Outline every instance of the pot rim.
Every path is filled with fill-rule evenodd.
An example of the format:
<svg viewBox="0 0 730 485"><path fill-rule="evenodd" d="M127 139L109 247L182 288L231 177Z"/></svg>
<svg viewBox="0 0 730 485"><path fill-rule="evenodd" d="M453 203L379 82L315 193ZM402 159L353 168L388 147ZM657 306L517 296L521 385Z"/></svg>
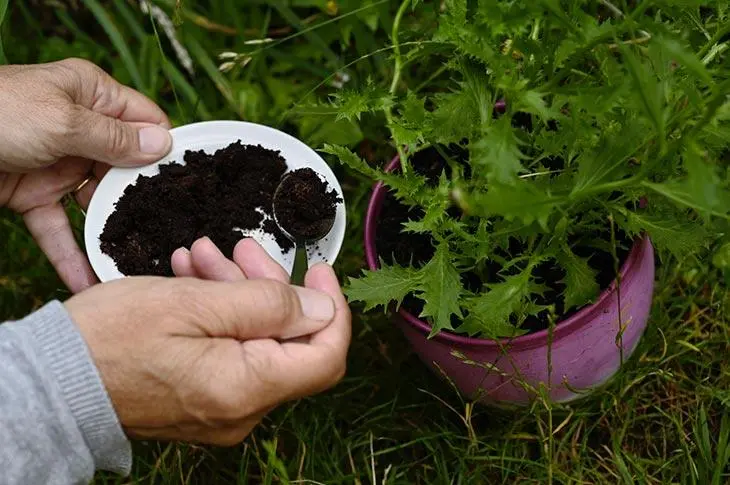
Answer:
<svg viewBox="0 0 730 485"><path fill-rule="evenodd" d="M541 345L548 340L549 328L540 331L512 338L501 338L497 340L485 338L463 336L443 329L431 339L435 340L470 347L490 348L498 350L506 346L526 348L530 348ZM384 199L388 190L382 182L378 182L374 185L368 204L365 221L364 234L364 243L366 260L369 270L374 271L379 268L378 254L376 244L377 224ZM553 330L553 340L574 332L591 321L593 314L599 312L603 303L615 292L616 283L615 279L606 289L602 291L594 303L585 306L566 319L558 321ZM643 236L635 241L619 272L623 282L627 274L633 272L647 250L647 246L651 249L651 243L648 236ZM403 319L427 337L431 331L431 326L401 306L398 312ZM400 157L396 155L386 167L385 171L390 172L396 169L400 164Z"/></svg>

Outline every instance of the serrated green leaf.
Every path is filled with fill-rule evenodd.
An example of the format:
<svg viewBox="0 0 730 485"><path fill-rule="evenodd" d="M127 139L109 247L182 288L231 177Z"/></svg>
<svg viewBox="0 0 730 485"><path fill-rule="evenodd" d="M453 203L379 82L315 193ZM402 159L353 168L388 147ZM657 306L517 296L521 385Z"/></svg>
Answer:
<svg viewBox="0 0 730 485"><path fill-rule="evenodd" d="M409 92L406 98L403 102L400 110L401 118L412 126L418 126L422 129L424 124L426 123L427 116L427 112L425 108L425 99L418 97L414 92Z"/></svg>
<svg viewBox="0 0 730 485"><path fill-rule="evenodd" d="M395 196L401 199L407 200L417 204L424 203L430 199L427 194L421 193L427 184L426 178L416 174L411 171L406 175L382 172L371 167L363 160L346 147L336 145L326 144L320 151L330 154L338 158L344 165L369 178L380 181L395 191Z"/></svg>
<svg viewBox="0 0 730 485"><path fill-rule="evenodd" d="M395 144L399 146L412 146L424 141L423 135L421 129L414 128L407 125L403 124L398 120L393 120L391 124L388 126L392 134Z"/></svg>
<svg viewBox="0 0 730 485"><path fill-rule="evenodd" d="M348 286L344 291L350 302L365 302L365 312L381 305L385 308L394 301L398 308L406 296L419 288L421 277L416 269L410 267L390 266L381 264L380 269L373 271L367 270L363 271L363 276L356 279L350 277Z"/></svg>
<svg viewBox="0 0 730 485"><path fill-rule="evenodd" d="M508 321L494 321L487 323L472 315L468 315L457 329L459 333L463 333L471 337L489 338L494 339L515 337L526 334L527 330L521 329L513 325Z"/></svg>
<svg viewBox="0 0 730 485"><path fill-rule="evenodd" d="M332 105L337 111L336 121L345 119L351 121L360 120L363 113L369 113L390 108L392 105L392 98L386 90L377 86L370 78L363 89L357 90L343 90L333 95L334 99Z"/></svg>
<svg viewBox="0 0 730 485"><path fill-rule="evenodd" d="M442 330L453 330L451 320L452 314L459 318L463 317L460 305L463 289L457 269L452 261L450 251L447 242L440 242L437 247L433 257L419 272L420 280L418 297L425 302L421 317L431 317L433 327L431 333L431 337Z"/></svg>
<svg viewBox="0 0 730 485"><path fill-rule="evenodd" d="M558 262L566 270L566 276L564 280L566 287L564 295L566 310L575 307L580 307L592 301L600 293L600 287L597 281L597 272L588 264L588 260L575 255L570 248L564 245L558 257Z"/></svg>
<svg viewBox="0 0 730 485"><path fill-rule="evenodd" d="M509 117L505 116L493 123L485 130L484 134L477 142L472 145L471 163L475 165L486 169L489 181L507 185L515 183L518 175L523 169L521 160L524 156L521 152Z"/></svg>
<svg viewBox="0 0 730 485"><path fill-rule="evenodd" d="M458 239L454 240L454 244L458 246L460 253L468 255L474 262L474 264L478 265L490 258L497 242L492 237L489 230L489 224L488 220L483 218L479 220L476 230L472 233L468 232L461 227L457 230L452 231L458 234ZM447 218L446 225L451 222L455 223L457 222Z"/></svg>
<svg viewBox="0 0 730 485"><path fill-rule="evenodd" d="M639 236L645 231L658 249L664 249L669 251L678 259L683 259L701 249L707 238L707 232L700 224L688 222L681 223L674 217L663 215L641 214L627 211L625 220L618 219L619 223L632 235Z"/></svg>
<svg viewBox="0 0 730 485"><path fill-rule="evenodd" d="M428 130L433 140L439 143L447 144L453 142L458 142L478 124L478 115L474 105L473 99L469 93L463 90L459 90L448 94L442 94L435 96L436 107L431 114Z"/></svg>
<svg viewBox="0 0 730 485"><path fill-rule="evenodd" d="M662 101L663 89L656 79L655 75L646 64L642 63L633 52L630 47L621 44L622 53L634 87L634 95L644 112L651 121L655 129L660 140L663 141L666 133L665 122L662 109Z"/></svg>
<svg viewBox="0 0 730 485"><path fill-rule="evenodd" d="M600 184L620 179L627 171L631 157L637 154L646 139L642 124L635 120L627 121L618 132L604 131L597 147L593 150L584 153L577 160L578 168L573 189L571 195L575 197L580 196L581 192L588 190Z"/></svg>
<svg viewBox="0 0 730 485"><path fill-rule="evenodd" d="M468 199L466 210L472 214L484 217L495 216L501 216L510 221L519 220L528 225L536 221L546 230L548 219L553 212L563 201L562 197L553 196L549 191L535 188L531 183L521 179L517 184L510 186L502 185L494 183L489 185L488 191L472 194Z"/></svg>
<svg viewBox="0 0 730 485"><path fill-rule="evenodd" d="M702 79L705 83L712 84L712 76L697 55L691 52L676 40L662 36L658 36L652 40L657 43L671 58L679 64L684 66L690 72Z"/></svg>
<svg viewBox="0 0 730 485"><path fill-rule="evenodd" d="M730 219L729 207L727 203L721 204L716 207L708 205L706 197L697 193L693 187L686 181L671 181L662 184L647 182L642 183L643 186L665 197L679 206L693 209L705 216L713 216L720 217L724 219ZM723 200L727 200L727 196L724 192Z"/></svg>
<svg viewBox="0 0 730 485"><path fill-rule="evenodd" d="M490 290L469 300L468 304L469 314L464 323L466 329L477 332L492 338L506 337L515 335L518 330L509 323L509 317L520 308L524 301L529 297L530 279L530 270L525 270L518 274L506 277L504 282L488 285Z"/></svg>
<svg viewBox="0 0 730 485"><path fill-rule="evenodd" d="M417 221L410 221L410 220L403 224L405 231L415 233L435 233L439 232L441 228L439 226L445 216L445 212L449 205L449 201L446 199L434 197L429 205L426 206L424 215L422 219Z"/></svg>
<svg viewBox="0 0 730 485"><path fill-rule="evenodd" d="M523 92L522 92L517 104L517 109L523 111L538 115L543 123L556 118L559 113L548 107L543 98L544 94L533 90L528 90Z"/></svg>

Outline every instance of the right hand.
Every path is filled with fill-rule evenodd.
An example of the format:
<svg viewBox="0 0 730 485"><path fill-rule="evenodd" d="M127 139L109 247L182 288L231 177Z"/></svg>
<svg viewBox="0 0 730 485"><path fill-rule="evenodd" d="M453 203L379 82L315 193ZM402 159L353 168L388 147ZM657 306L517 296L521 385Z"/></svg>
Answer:
<svg viewBox="0 0 730 485"><path fill-rule="evenodd" d="M288 285L286 273L253 241L243 240L236 249L233 262L226 260L207 239L195 244L191 253L176 256L179 276L180 260L189 265L190 277L175 278L133 277L92 287L67 301L66 306L86 341L124 429L133 438L185 441L227 446L240 443L267 412L282 403L326 390L336 384L345 374L346 357L351 335L351 315L333 270L326 264L315 265L308 272L304 288Z"/></svg>

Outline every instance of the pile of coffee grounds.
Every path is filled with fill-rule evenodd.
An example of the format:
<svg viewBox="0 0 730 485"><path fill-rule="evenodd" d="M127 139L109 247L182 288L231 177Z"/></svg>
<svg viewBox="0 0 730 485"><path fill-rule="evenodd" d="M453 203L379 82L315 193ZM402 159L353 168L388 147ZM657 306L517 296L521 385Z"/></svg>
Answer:
<svg viewBox="0 0 730 485"><path fill-rule="evenodd" d="M128 276L139 275L173 276L170 260L172 253L180 247L190 248L195 240L207 236L217 245L226 257L232 258L233 249L243 236L239 230L261 230L272 235L285 253L293 247L292 242L282 234L277 225L271 220L273 195L288 167L280 152L267 149L259 145L243 145L240 140L211 154L200 151L185 151L184 165L176 163L161 165L159 174L152 176L139 176L135 184L129 186L116 204L116 208L107 221L100 238L102 251L114 260L120 272Z"/></svg>
<svg viewBox="0 0 730 485"><path fill-rule="evenodd" d="M307 240L320 238L327 234L335 218L337 203L343 202L335 189L328 190L327 182L323 180L310 167L296 170L285 176L281 183L274 205L276 220L280 226L295 238Z"/></svg>

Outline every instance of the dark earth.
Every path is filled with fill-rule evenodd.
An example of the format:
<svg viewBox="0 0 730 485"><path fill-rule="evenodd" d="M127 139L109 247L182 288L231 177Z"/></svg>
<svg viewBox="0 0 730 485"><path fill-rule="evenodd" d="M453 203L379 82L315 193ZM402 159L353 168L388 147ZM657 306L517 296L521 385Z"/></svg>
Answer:
<svg viewBox="0 0 730 485"><path fill-rule="evenodd" d="M144 275L173 276L170 260L172 253L180 247L190 248L194 241L205 236L209 237L229 260L242 235L236 228L243 230L260 229L273 236L278 244L285 253L293 248L293 243L281 231L273 220L272 209L273 196L288 167L280 152L267 149L259 145L243 145L240 140L210 155L202 151L186 151L183 157L185 164L161 164L159 174L151 177L139 175L135 185L130 185L116 204L116 208L107 221L101 236L101 250L115 261L120 272L127 276Z"/></svg>
<svg viewBox="0 0 730 485"><path fill-rule="evenodd" d="M387 194L382 205L376 237L376 247L379 254L387 264L413 265L419 268L431 259L435 250L433 239L427 235L401 232L402 224L410 220L417 220L423 217L423 212L417 208L411 208L398 201L391 194ZM556 313L566 319L581 308L566 309L561 294L564 289L563 281L566 272L555 262L549 260L536 268L533 273L538 283L544 284L548 288L543 295L534 295L534 302L541 305L554 304ZM583 245L578 242L573 248L574 253L582 257L589 258L589 265L598 271L598 282L602 290L608 288L615 278L614 261L612 253ZM425 176L431 183L435 184L443 169L449 176L450 168L436 149L429 148L415 154L410 161L415 172ZM489 278L485 281L475 272L463 272L461 276L464 287L471 291L479 292L484 284L499 282L493 278ZM535 317L530 317L520 326L532 333L549 328L548 312L543 312ZM627 235L616 228L617 256L622 263L628 255L632 242ZM402 303L404 309L417 316L423 311L423 301L409 295ZM514 239L509 250L509 254L501 254L505 257L518 257L523 249L519 241ZM465 157L465 153L455 147L442 147L451 158ZM489 262L488 275L497 275L502 268L498 263ZM584 236L600 237L610 241L610 229L605 231ZM458 208L453 207L448 210L449 215L459 217ZM454 316L453 327L457 328L460 323Z"/></svg>
<svg viewBox="0 0 730 485"><path fill-rule="evenodd" d="M335 189L328 190L328 185L315 171L309 168L302 168L285 175L275 196L274 207L276 220L280 226L296 239L305 241L319 239L327 235L332 225L336 215L336 204L342 201Z"/></svg>

